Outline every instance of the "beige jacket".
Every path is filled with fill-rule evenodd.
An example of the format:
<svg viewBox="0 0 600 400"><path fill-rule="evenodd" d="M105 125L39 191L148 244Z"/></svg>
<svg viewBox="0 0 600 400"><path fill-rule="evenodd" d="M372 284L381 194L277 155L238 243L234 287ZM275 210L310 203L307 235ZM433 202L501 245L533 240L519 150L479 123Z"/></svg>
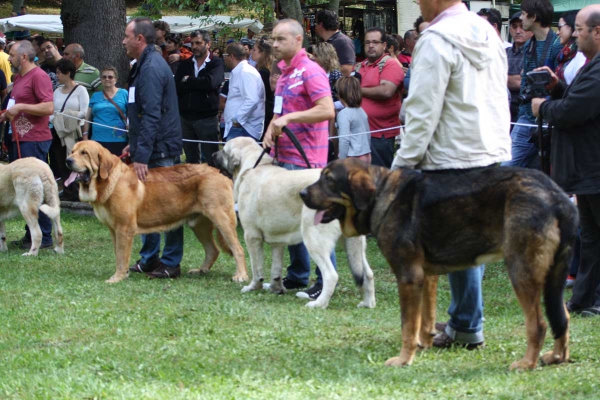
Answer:
<svg viewBox="0 0 600 400"><path fill-rule="evenodd" d="M447 15L443 15L424 31L416 46L411 66L411 81L409 95L406 101L406 132L391 168L407 167L425 170L460 169L486 166L511 159L510 118L508 94L506 85L507 61L502 42L489 23L460 4L453 7Z"/></svg>

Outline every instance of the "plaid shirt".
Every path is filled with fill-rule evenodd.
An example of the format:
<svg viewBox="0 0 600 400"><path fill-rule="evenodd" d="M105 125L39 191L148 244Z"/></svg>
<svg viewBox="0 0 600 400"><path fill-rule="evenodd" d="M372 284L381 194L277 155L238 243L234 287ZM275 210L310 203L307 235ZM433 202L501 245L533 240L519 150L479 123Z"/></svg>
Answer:
<svg viewBox="0 0 600 400"><path fill-rule="evenodd" d="M539 67L547 66L554 71L557 65L557 58L563 47L560 43L558 36L552 29L550 29L546 38L551 44L548 48L545 60L542 60L544 46L546 42L544 41L537 41L535 48L535 59L532 48L533 38L527 41L523 47L523 69L521 83L521 89L520 93L524 95L524 90L527 84L527 79L526 74L531 71ZM531 123L535 123L535 118L532 113L531 108L531 103L527 103L520 106L519 113L519 118L526 116Z"/></svg>

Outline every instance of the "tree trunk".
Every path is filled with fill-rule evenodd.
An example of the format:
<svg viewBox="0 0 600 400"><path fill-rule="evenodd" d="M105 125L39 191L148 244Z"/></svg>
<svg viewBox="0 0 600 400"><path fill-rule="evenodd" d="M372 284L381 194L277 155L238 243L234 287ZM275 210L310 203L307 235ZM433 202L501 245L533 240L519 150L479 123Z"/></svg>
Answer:
<svg viewBox="0 0 600 400"><path fill-rule="evenodd" d="M303 26L303 14L301 9L300 0L280 0L280 6L281 10L285 15L288 18L294 19L298 21Z"/></svg>
<svg viewBox="0 0 600 400"><path fill-rule="evenodd" d="M336 13L337 14L339 14L339 8L340 0L329 0L328 6L327 9Z"/></svg>
<svg viewBox="0 0 600 400"><path fill-rule="evenodd" d="M24 4L24 0L13 0L13 11L18 13L19 11L20 13L20 9Z"/></svg>
<svg viewBox="0 0 600 400"><path fill-rule="evenodd" d="M117 68L119 75L118 85L123 88L129 72L128 59L122 45L126 23L126 13L125 0L62 0L61 15L65 44L78 43L84 48L85 54L84 62L99 69L111 65Z"/></svg>

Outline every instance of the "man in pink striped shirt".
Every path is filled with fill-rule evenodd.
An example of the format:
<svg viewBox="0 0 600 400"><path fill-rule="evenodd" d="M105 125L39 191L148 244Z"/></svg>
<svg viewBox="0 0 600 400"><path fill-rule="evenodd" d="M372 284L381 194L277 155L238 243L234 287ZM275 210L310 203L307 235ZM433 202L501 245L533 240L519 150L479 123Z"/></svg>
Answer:
<svg viewBox="0 0 600 400"><path fill-rule="evenodd" d="M278 157L279 165L289 170L306 169L305 162L286 134L282 136L282 128L287 126L297 137L312 167L321 168L327 164L329 122L335 114L329 81L325 72L320 66L308 58L302 46L304 32L302 26L296 20L284 19L275 25L272 35L274 40L273 47L276 57L282 60L278 65L282 72L277 84L275 95L274 117L265 133L264 146L274 148L274 139L278 137ZM289 247L291 264L288 268L287 275L283 280L283 284L286 289L296 289L306 287L310 276L310 259L305 246L302 243ZM320 272L317 267L317 282L305 292L300 292L297 296L314 300L320 295L322 288L322 281ZM331 258L334 266L336 265L334 252Z"/></svg>

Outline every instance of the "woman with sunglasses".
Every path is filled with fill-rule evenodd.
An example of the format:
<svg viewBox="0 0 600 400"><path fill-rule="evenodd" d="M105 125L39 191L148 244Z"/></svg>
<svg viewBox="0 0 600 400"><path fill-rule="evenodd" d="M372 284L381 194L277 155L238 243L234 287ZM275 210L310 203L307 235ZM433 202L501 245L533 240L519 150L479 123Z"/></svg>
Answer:
<svg viewBox="0 0 600 400"><path fill-rule="evenodd" d="M86 121L93 121L93 139L101 144L110 151L114 155L120 156L124 147L128 144L128 138L126 130L128 93L125 89L121 89L116 86L118 75L115 67L109 66L101 69L101 79L104 90L93 94L90 100L85 123L83 137L84 141L90 139L88 133L90 124Z"/></svg>
<svg viewBox="0 0 600 400"><path fill-rule="evenodd" d="M564 46L557 58L557 66L555 72L559 79L568 85L570 84L581 67L585 64L586 60L585 56L578 49L577 41L573 34L575 31L575 19L579 10L573 10L564 12L559 20L558 27L558 33L560 44Z"/></svg>

